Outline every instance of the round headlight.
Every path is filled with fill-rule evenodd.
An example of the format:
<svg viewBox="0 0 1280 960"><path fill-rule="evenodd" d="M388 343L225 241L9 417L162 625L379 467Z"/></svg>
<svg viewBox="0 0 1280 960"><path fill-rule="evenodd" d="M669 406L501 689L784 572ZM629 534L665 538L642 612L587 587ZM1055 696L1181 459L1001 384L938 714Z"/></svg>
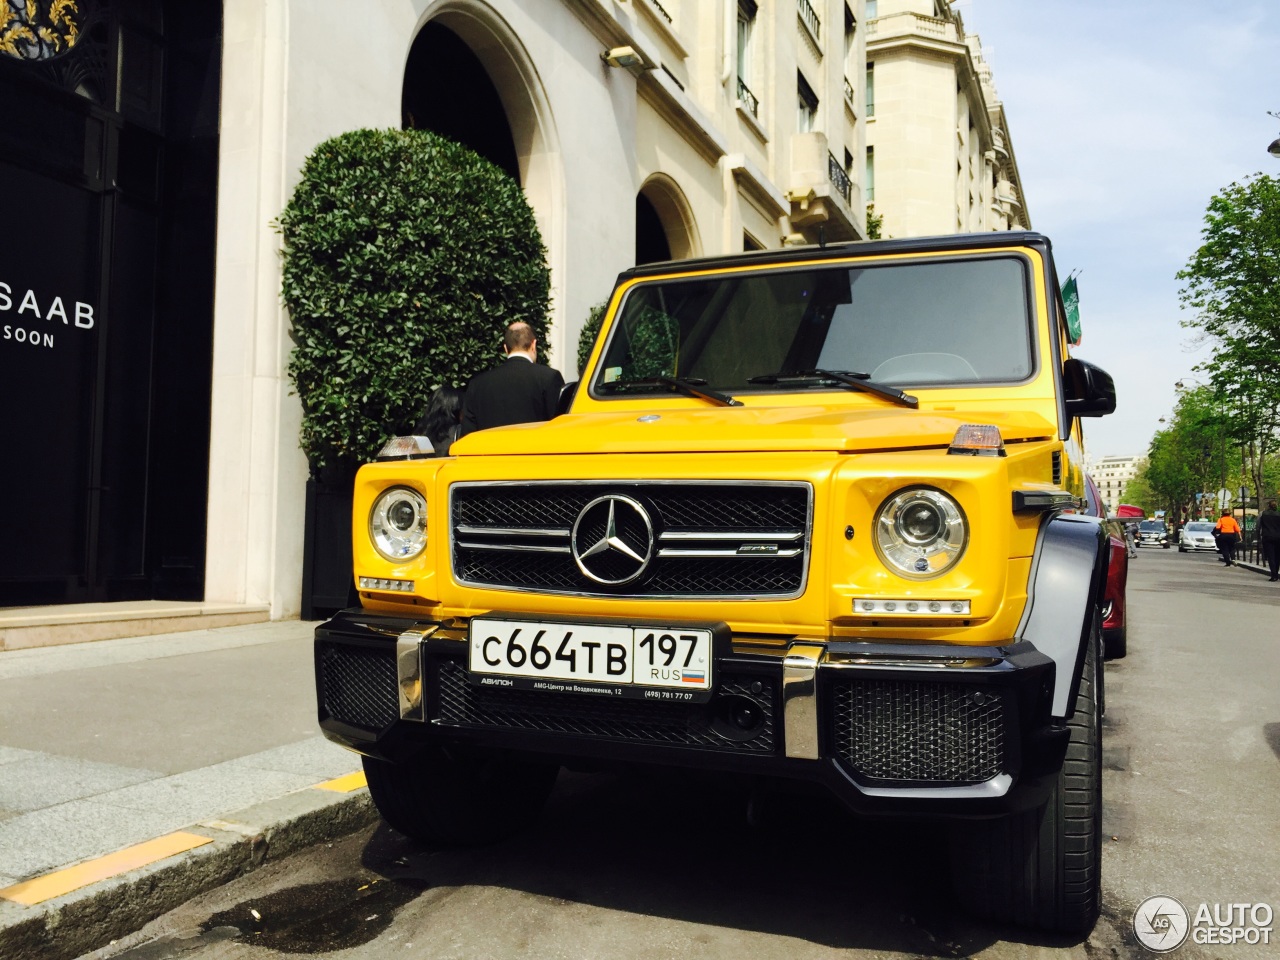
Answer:
<svg viewBox="0 0 1280 960"><path fill-rule="evenodd" d="M381 555L391 561L400 562L411 559L422 552L426 544L427 505L423 496L415 490L403 487L394 487L381 493L372 506L369 521L370 537L375 547Z"/></svg>
<svg viewBox="0 0 1280 960"><path fill-rule="evenodd" d="M928 579L939 575L952 567L964 552L968 534L967 522L958 502L941 491L926 486L901 490L883 504L877 514L875 525L877 550L883 561L899 575L913 579Z"/></svg>

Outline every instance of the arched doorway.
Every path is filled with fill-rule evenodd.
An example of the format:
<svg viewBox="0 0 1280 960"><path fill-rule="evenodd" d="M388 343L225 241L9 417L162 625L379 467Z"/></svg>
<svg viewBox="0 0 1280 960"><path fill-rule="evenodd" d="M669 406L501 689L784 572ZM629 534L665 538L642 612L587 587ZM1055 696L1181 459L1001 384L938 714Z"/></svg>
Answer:
<svg viewBox="0 0 1280 960"><path fill-rule="evenodd" d="M403 125L405 129L426 129L466 145L519 180L520 174L515 145L500 96L482 63L463 40L437 19L426 24L414 40L406 65L402 97Z"/></svg>
<svg viewBox="0 0 1280 960"><path fill-rule="evenodd" d="M636 225L636 246L635 261L637 265L671 260L672 256L665 229L653 203L642 193L637 195L635 215Z"/></svg>
<svg viewBox="0 0 1280 960"><path fill-rule="evenodd" d="M547 251L552 280L552 311L562 310L566 299L562 287L565 265L565 191L550 107L528 52L506 22L483 0L445 0L434 7L415 35L407 57L402 101L403 125L430 129L462 142L515 176L531 205ZM554 359L567 357L564 327L553 320L551 344Z"/></svg>
<svg viewBox="0 0 1280 960"><path fill-rule="evenodd" d="M40 0L29 4L0 4L0 34L14 36L23 25L41 40L0 48L0 99L7 117L0 127L0 179L14 206L0 272L0 442L8 467L0 473L0 606L153 598L195 600L203 598L209 449L222 5L175 0L85 0L73 5Z"/></svg>
<svg viewBox="0 0 1280 960"><path fill-rule="evenodd" d="M701 252L701 243L690 207L683 193L675 182L665 175L658 174L646 181L636 199L636 263L640 264L697 257Z"/></svg>

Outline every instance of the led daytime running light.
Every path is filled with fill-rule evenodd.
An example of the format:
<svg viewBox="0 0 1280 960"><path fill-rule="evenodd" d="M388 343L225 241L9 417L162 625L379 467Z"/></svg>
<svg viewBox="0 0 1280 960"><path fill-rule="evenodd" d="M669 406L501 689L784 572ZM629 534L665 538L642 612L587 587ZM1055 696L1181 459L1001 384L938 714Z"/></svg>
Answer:
<svg viewBox="0 0 1280 960"><path fill-rule="evenodd" d="M360 590L374 590L409 593L414 591L414 583L410 580L401 580L360 576L359 580Z"/></svg>
<svg viewBox="0 0 1280 960"><path fill-rule="evenodd" d="M971 609L971 600L932 599L928 598L882 598L860 597L852 599L852 611L856 614L880 616L919 617L925 618L939 617L969 616Z"/></svg>

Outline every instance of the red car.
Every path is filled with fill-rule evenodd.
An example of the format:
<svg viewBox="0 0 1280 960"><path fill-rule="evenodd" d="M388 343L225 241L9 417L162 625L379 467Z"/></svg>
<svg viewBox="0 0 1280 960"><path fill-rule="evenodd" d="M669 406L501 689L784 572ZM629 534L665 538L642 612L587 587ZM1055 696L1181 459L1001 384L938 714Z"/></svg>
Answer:
<svg viewBox="0 0 1280 960"><path fill-rule="evenodd" d="M1123 525L1119 520L1107 517L1098 487L1092 478L1086 475L1086 514L1103 518L1107 528L1110 542L1110 554L1106 588L1104 597L1103 624L1104 657L1109 660L1124 658L1127 652L1126 595L1129 551Z"/></svg>

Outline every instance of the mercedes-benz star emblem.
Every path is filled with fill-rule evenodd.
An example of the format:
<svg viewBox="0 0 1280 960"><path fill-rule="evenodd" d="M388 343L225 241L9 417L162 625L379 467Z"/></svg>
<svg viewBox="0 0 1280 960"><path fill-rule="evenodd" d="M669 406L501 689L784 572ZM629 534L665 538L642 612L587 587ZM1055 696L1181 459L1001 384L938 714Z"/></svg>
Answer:
<svg viewBox="0 0 1280 960"><path fill-rule="evenodd" d="M637 579L646 569L653 555L654 543L653 525L645 508L636 500L620 494L611 494L597 498L586 505L578 515L571 533L571 551L577 566L585 576L598 583L614 586L625 584Z"/></svg>

